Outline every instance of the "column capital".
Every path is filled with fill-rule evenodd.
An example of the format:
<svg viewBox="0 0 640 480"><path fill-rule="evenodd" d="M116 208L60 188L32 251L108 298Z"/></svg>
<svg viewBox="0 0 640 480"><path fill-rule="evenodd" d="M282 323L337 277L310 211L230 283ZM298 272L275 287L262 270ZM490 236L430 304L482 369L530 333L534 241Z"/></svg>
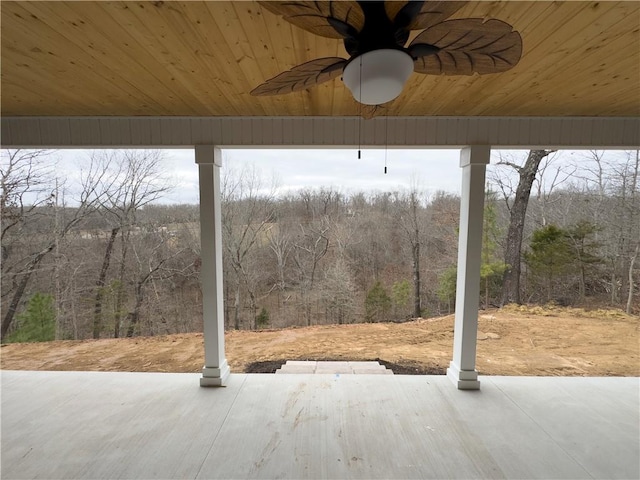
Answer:
<svg viewBox="0 0 640 480"><path fill-rule="evenodd" d="M461 149L460 160L460 167L463 168L470 165L488 165L490 160L491 145L473 145L464 147Z"/></svg>
<svg viewBox="0 0 640 480"><path fill-rule="evenodd" d="M222 152L220 148L213 145L195 145L195 161L197 165L212 164L222 168Z"/></svg>

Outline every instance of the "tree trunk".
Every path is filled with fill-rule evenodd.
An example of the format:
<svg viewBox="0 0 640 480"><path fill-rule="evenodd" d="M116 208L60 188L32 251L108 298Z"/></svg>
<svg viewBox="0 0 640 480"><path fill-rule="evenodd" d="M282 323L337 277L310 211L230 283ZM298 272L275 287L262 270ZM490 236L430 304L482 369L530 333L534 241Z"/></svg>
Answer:
<svg viewBox="0 0 640 480"><path fill-rule="evenodd" d="M505 253L505 262L507 266L503 278L502 295L501 304L516 303L521 303L520 294L521 254L524 227L527 208L532 186L536 176L541 160L553 152L546 150L531 150L524 165L518 168L519 180L514 201L510 213L510 221L507 235Z"/></svg>
<svg viewBox="0 0 640 480"><path fill-rule="evenodd" d="M418 198L417 194L414 190L410 196L410 202L412 225L412 229L410 241L412 245L413 267L414 301L414 308L413 314L414 318L418 318L422 317L421 299L420 295L421 291L420 272L420 233L417 214Z"/></svg>
<svg viewBox="0 0 640 480"><path fill-rule="evenodd" d="M486 311L489 307L489 275L485 275L485 295L484 308Z"/></svg>
<svg viewBox="0 0 640 480"><path fill-rule="evenodd" d="M413 252L413 273L414 295L414 310L413 312L414 318L419 318L422 314L420 291L421 291L420 276L420 243L415 243L412 250Z"/></svg>
<svg viewBox="0 0 640 480"><path fill-rule="evenodd" d="M580 299L584 302L586 295L586 270L584 264L582 264L580 268L579 289L579 293Z"/></svg>
<svg viewBox="0 0 640 480"><path fill-rule="evenodd" d="M240 328L239 310L240 308L240 291L241 287L239 279L236 286L235 298L234 303L234 326L235 330L239 330Z"/></svg>
<svg viewBox="0 0 640 480"><path fill-rule="evenodd" d="M106 274L109 268L112 250L120 228L115 226L111 231L101 269L96 285L97 289L96 293L94 311L93 336L94 340L100 338L100 333L102 329L102 303L103 303Z"/></svg>
<svg viewBox="0 0 640 480"><path fill-rule="evenodd" d="M633 273L634 265L637 259L640 248L640 243L637 244L633 255L630 260L628 274L628 295L626 307L626 313L631 315L632 311L632 303L634 286L633 277Z"/></svg>
<svg viewBox="0 0 640 480"><path fill-rule="evenodd" d="M45 249L36 254L27 266L26 270L21 279L13 296L6 313L2 321L0 334L0 338L4 338L10 327L15 316L18 307L30 278L36 267L48 253L54 249L56 243L54 241L48 245Z"/></svg>
<svg viewBox="0 0 640 480"><path fill-rule="evenodd" d="M128 230L125 236L124 232L121 237L122 243L122 252L120 264L119 283L116 295L116 309L114 317L114 338L119 338L120 334L120 327L123 307L125 302L125 290L126 257L128 249L129 238L129 234Z"/></svg>
<svg viewBox="0 0 640 480"><path fill-rule="evenodd" d="M257 329L256 321L257 311L257 305L255 296L254 292L250 289L248 289L248 291L250 302L250 329L255 330Z"/></svg>
<svg viewBox="0 0 640 480"><path fill-rule="evenodd" d="M140 314L140 310L142 305L143 299L143 288L145 280L138 282L136 286L136 299L134 309L129 316L130 320L126 334L126 337L130 338L134 336L136 326L137 326Z"/></svg>

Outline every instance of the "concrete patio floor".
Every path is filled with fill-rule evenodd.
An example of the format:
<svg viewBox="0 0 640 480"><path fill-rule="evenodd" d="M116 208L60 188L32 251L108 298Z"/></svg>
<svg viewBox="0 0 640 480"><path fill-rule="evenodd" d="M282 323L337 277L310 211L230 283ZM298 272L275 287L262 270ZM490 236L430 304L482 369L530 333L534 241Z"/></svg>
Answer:
<svg viewBox="0 0 640 480"><path fill-rule="evenodd" d="M505 478L640 478L639 378L481 377L481 391L458 391L445 376L233 374L226 388L199 388L199 374L3 371L1 375L2 397L1 478L99 479L114 478Z"/></svg>

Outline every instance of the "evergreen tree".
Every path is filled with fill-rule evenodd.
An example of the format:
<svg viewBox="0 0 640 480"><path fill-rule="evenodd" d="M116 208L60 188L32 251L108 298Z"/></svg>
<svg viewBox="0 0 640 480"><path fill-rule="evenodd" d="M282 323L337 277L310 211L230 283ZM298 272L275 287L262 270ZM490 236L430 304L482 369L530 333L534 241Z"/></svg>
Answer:
<svg viewBox="0 0 640 480"><path fill-rule="evenodd" d="M395 316L398 317L406 318L408 313L410 298L411 300L412 286L408 280L403 280L393 283L391 290L391 295Z"/></svg>
<svg viewBox="0 0 640 480"><path fill-rule="evenodd" d="M263 307L258 315L256 316L255 321L256 328L260 329L265 327L269 325L270 319L269 314L265 307Z"/></svg>
<svg viewBox="0 0 640 480"><path fill-rule="evenodd" d="M485 192L485 201L483 225L483 232L481 264L481 287L483 291L481 293L484 298L484 307L488 308L491 296L498 295L502 285L502 278L507 267L505 263L496 257L496 238L500 233L497 225L496 206L496 194L490 189Z"/></svg>
<svg viewBox="0 0 640 480"><path fill-rule="evenodd" d="M574 254L567 231L554 225L548 225L534 231L533 233L529 251L525 252L525 260L529 268L535 283L540 283L544 285L546 289L546 300L549 301L553 298L554 282L559 277L569 271L574 260Z"/></svg>
<svg viewBox="0 0 640 480"><path fill-rule="evenodd" d="M30 298L24 311L15 318L18 320L18 329L6 338L7 342L38 342L51 341L55 339L56 323L56 318L53 295L37 293Z"/></svg>
<svg viewBox="0 0 640 480"><path fill-rule="evenodd" d="M599 230L595 224L589 221L582 220L567 229L567 236L571 246L575 270L577 270L579 285L579 295L581 299L585 299L588 276L592 274L598 264L602 263L602 258L598 256L597 251L600 247L600 243L595 241L594 237Z"/></svg>
<svg viewBox="0 0 640 480"><path fill-rule="evenodd" d="M377 281L367 294L365 301L365 317L367 322L378 322L385 319L391 307L392 303L391 299L382 285L380 281Z"/></svg>
<svg viewBox="0 0 640 480"><path fill-rule="evenodd" d="M447 304L449 314L452 310L451 306L455 303L457 275L457 268L453 266L445 270L440 277L439 280L437 292L437 296L440 302Z"/></svg>

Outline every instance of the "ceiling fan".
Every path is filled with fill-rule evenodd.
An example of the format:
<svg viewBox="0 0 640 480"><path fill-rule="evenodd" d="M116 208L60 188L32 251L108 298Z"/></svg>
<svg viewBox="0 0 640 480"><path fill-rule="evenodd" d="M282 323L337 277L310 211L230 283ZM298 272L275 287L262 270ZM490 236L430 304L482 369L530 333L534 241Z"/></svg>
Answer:
<svg viewBox="0 0 640 480"><path fill-rule="evenodd" d="M365 105L379 105L395 99L401 92L411 72L434 75L463 75L499 73L511 69L519 62L522 51L522 38L509 24L497 19L468 18L446 20L467 3L455 1L311 1L304 2L288 1L260 1L260 5L294 25L319 36L342 39L350 58L330 57L316 59L294 67L268 80L251 91L253 96L277 95L304 90L340 76L357 101ZM411 30L422 30L420 34L405 48Z"/></svg>

